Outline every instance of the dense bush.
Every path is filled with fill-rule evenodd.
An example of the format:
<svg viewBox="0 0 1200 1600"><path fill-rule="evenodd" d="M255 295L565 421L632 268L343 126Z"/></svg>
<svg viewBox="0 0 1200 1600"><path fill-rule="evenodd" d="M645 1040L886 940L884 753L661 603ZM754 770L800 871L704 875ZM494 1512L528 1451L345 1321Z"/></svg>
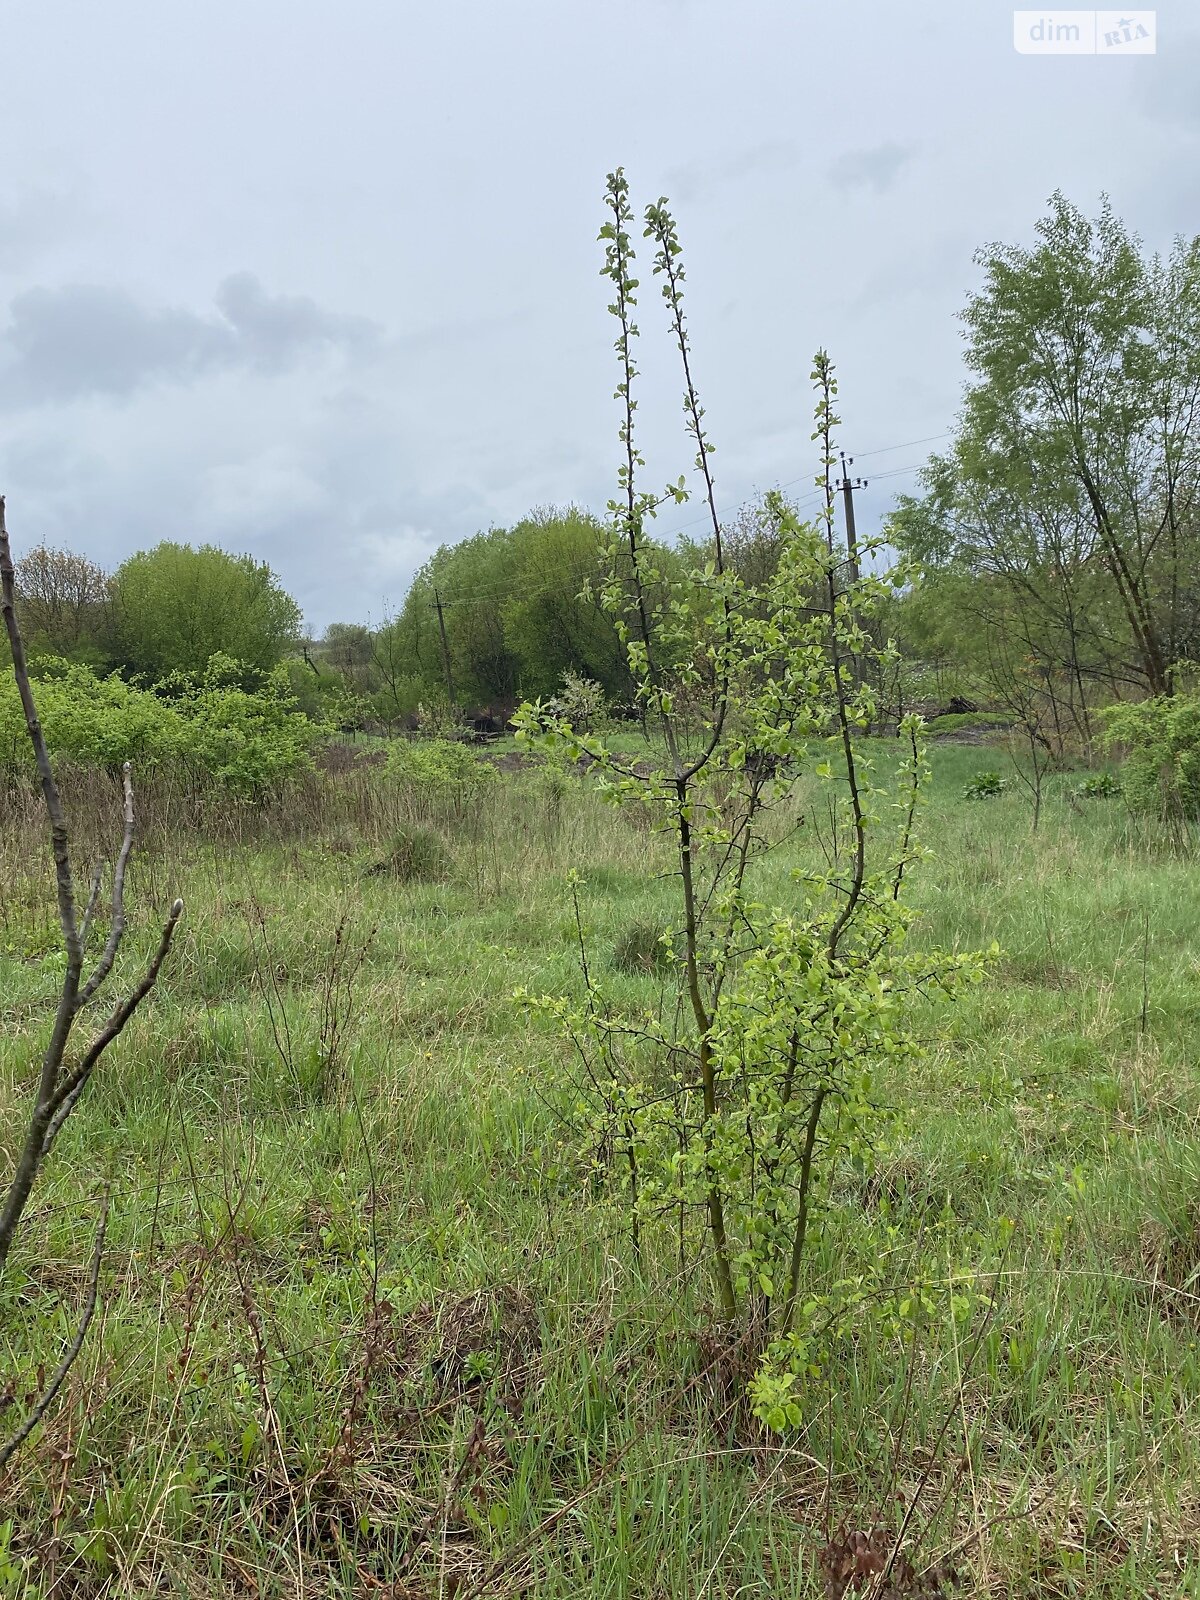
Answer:
<svg viewBox="0 0 1200 1600"><path fill-rule="evenodd" d="M37 689L39 710L51 754L84 765L116 770L127 760L143 771L170 767L199 784L210 784L241 799L255 800L310 765L312 746L323 730L299 714L282 671L267 676L258 690L247 690L237 681L243 669L228 658L215 656L202 676L170 681L168 694L130 684L116 675L100 677L87 667L58 660L43 663ZM0 762L11 768L25 767L31 759L15 683L0 682Z"/></svg>
<svg viewBox="0 0 1200 1600"><path fill-rule="evenodd" d="M236 682L237 664L224 657L214 657L207 672L176 703L186 744L184 760L190 768L241 798L252 798L279 788L286 780L311 765L311 749L326 730L300 714L290 693L286 672L278 667L257 691L247 691Z"/></svg>
<svg viewBox="0 0 1200 1600"><path fill-rule="evenodd" d="M467 747L450 739L424 737L396 741L389 750L385 772L388 781L398 793L403 808L411 821L453 828L477 814L480 801L499 777L494 766Z"/></svg>
<svg viewBox="0 0 1200 1600"><path fill-rule="evenodd" d="M40 679L35 686L39 712L51 755L84 765L118 769L126 759L145 770L175 760L183 747L179 717L174 708L147 691L133 687L117 676L99 677L88 667L52 658L40 664ZM33 760L15 682L6 677L0 683L0 759L10 768L27 765Z"/></svg>
<svg viewBox="0 0 1200 1600"><path fill-rule="evenodd" d="M1126 752L1122 772L1122 789L1132 809L1177 822L1200 818L1200 693L1193 692L1110 707L1105 713L1106 733L1109 746L1122 746Z"/></svg>
<svg viewBox="0 0 1200 1600"><path fill-rule="evenodd" d="M447 739L428 738L397 741L388 752L387 769L390 775L403 781L413 782L449 793L458 792L469 794L476 792L495 780L495 769L462 744Z"/></svg>

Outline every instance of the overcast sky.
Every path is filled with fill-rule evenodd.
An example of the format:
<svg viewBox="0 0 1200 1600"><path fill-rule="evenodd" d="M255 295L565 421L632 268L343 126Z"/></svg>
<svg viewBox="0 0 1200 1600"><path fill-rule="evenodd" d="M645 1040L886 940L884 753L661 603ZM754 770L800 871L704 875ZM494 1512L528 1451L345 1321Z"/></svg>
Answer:
<svg viewBox="0 0 1200 1600"><path fill-rule="evenodd" d="M0 485L18 552L42 540L84 551L107 566L161 538L214 543L270 561L318 631L332 620L379 620L434 548L551 502L605 507L618 463L611 322L598 242L605 172L624 163L637 205L670 196L685 247L696 370L712 431L720 504L733 506L763 487L812 479L810 355L824 343L840 371L844 445L870 480L860 517L873 526L956 412L963 379L958 311L977 276L972 253L988 239L1025 240L1056 186L1092 211L1102 191L1153 247L1200 226L1200 6L1183 0L1158 7L1158 55L1120 60L1015 53L1011 7L978 0L428 0L0 0ZM640 406L652 481L674 478L689 465L675 365L647 259L640 320L646 382ZM663 515L663 533L692 521L695 505Z"/></svg>

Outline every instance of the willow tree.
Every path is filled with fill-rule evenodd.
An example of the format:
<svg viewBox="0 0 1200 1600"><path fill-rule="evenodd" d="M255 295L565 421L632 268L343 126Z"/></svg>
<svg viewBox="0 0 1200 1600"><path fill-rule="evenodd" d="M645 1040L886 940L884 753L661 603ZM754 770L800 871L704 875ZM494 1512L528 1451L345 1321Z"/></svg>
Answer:
<svg viewBox="0 0 1200 1600"><path fill-rule="evenodd" d="M927 474L925 500L907 503L894 528L900 541L935 565L957 565L988 579L1057 658L1049 664L1081 675L1091 670L1150 694L1171 693L1177 663L1195 653L1200 636L1200 238L1177 239L1167 256L1148 255L1106 203L1094 221L1056 192L1031 247L991 244L978 254L985 282L963 311L970 379L954 447Z"/></svg>

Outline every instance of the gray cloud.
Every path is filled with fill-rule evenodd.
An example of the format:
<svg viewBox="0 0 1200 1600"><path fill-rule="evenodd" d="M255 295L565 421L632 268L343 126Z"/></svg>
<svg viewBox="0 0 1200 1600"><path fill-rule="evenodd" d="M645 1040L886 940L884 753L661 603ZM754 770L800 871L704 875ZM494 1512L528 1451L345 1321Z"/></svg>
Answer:
<svg viewBox="0 0 1200 1600"><path fill-rule="evenodd" d="M353 351L367 349L377 341L380 329L367 318L325 311L310 298L268 294L254 274L245 271L226 278L216 293L216 305L230 325L240 346L239 355L272 372L288 367L301 352L323 347Z"/></svg>
<svg viewBox="0 0 1200 1600"><path fill-rule="evenodd" d="M798 155L796 143L791 140L771 139L721 157L686 163L669 169L666 176L670 197L674 202L690 203L720 188L737 182L784 171L794 166Z"/></svg>
<svg viewBox="0 0 1200 1600"><path fill-rule="evenodd" d="M163 378L183 381L234 356L232 331L183 310L147 310L125 291L80 283L54 289L35 288L18 295L10 306L10 325L0 343L0 372L10 401L61 401L94 395L128 396L144 383Z"/></svg>
<svg viewBox="0 0 1200 1600"><path fill-rule="evenodd" d="M829 170L834 183L871 189L878 194L884 193L893 187L902 169L913 157L914 147L888 141L877 145L845 152L836 159Z"/></svg>
<svg viewBox="0 0 1200 1600"><path fill-rule="evenodd" d="M185 383L211 371L245 368L274 372L285 370L310 353L325 350L361 351L375 341L379 330L368 319L331 314L306 297L270 296L252 273L239 273L224 280L215 295L219 316L199 315L186 309L146 307L125 290L84 283L28 289L11 301L9 326L0 336L0 377L6 404L63 402L96 396L127 398L146 384Z"/></svg>
<svg viewBox="0 0 1200 1600"><path fill-rule="evenodd" d="M1158 56L1112 62L1018 56L1001 6L861 0L848 38L845 9L779 0L614 0L605 8L530 0L506 6L344 6L331 32L326 8L279 0L176 6L73 6L71 50L62 50L60 6L5 7L0 150L22 152L0 172L0 485L17 539L70 545L110 565L161 537L214 541L267 557L320 625L377 613L433 548L552 500L605 507L618 461L609 289L599 278L602 175L623 161L637 208L665 192L675 207L685 251L695 368L713 429L719 505L736 505L758 485L812 474L808 353L826 345L839 366L845 446L872 480L859 514L866 534L907 479L872 475L913 465L926 448L871 454L949 426L963 379L958 311L975 276L971 250L986 239L1026 240L1056 185L1091 211L1101 190L1155 249L1200 216L1195 0L1164 0ZM643 334L638 416L649 485L675 478L694 454L680 429L678 366L639 229ZM695 519L695 504L662 519L662 533ZM314 299L268 293L261 285L304 286ZM852 80L812 64L853 59ZM420 64L397 89L397 61ZM258 274L227 279L232 261Z"/></svg>

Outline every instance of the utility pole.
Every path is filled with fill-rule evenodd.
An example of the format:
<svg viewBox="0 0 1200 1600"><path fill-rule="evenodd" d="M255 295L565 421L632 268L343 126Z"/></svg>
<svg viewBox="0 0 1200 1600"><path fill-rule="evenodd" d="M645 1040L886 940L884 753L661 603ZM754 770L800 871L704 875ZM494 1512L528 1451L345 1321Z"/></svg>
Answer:
<svg viewBox="0 0 1200 1600"><path fill-rule="evenodd" d="M842 474L842 478L838 486L844 497L847 549L852 581L858 582L861 576L856 531L853 495L855 488L864 489L868 487L867 480L860 478L850 480L848 468L853 465L853 457L847 458L843 451L840 455Z"/></svg>
<svg viewBox="0 0 1200 1600"><path fill-rule="evenodd" d="M434 606L437 614L448 696L451 707L456 703L450 655L440 592L435 588Z"/></svg>

